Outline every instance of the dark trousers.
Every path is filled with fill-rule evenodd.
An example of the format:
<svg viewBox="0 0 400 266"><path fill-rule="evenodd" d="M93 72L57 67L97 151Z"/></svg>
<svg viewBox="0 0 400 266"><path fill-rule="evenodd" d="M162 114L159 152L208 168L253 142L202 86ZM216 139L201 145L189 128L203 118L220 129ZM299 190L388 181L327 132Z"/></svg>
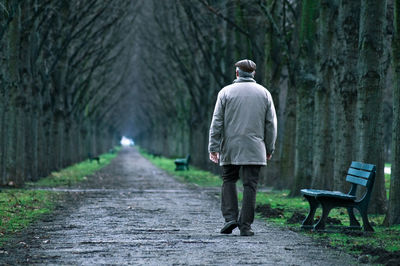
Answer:
<svg viewBox="0 0 400 266"><path fill-rule="evenodd" d="M250 229L254 219L257 183L258 183L259 173L261 166L259 165L224 165L222 175L223 180L221 202L221 210L226 222L232 221L233 220L238 221L240 229ZM243 193L242 208L239 216L236 182L239 180L239 171L241 167L243 172L242 180L244 189Z"/></svg>

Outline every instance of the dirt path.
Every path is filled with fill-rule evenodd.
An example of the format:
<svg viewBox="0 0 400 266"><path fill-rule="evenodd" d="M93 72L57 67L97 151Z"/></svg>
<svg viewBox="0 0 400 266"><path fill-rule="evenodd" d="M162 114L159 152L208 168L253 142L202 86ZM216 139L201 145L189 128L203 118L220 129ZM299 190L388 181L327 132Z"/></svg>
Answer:
<svg viewBox="0 0 400 266"><path fill-rule="evenodd" d="M218 190L191 188L176 181L142 157L132 147L123 150L112 163L94 176L91 182L80 188L69 190L68 200L52 215L28 229L6 253L0 254L1 264L43 264L66 265L122 264L171 265L237 265L250 264L273 265L352 265L357 261L348 255L319 246L306 237L268 225L261 221L256 221L253 227L256 233L255 237L240 237L238 229L231 235L220 235L219 230L223 222L219 209Z"/></svg>

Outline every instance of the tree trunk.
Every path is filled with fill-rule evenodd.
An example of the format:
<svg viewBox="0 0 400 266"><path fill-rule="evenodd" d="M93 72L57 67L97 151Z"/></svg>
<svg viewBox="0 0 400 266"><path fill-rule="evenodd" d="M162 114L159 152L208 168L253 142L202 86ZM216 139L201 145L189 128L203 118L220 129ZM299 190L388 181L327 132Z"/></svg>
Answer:
<svg viewBox="0 0 400 266"><path fill-rule="evenodd" d="M32 110L32 114L30 116L30 124L29 128L31 128L31 132L26 132L28 136L30 133L31 135L26 137L28 141L29 139L30 143L28 152L27 156L27 160L30 161L29 164L30 180L34 181L39 179L39 172L38 168L39 168L38 162L39 164L39 131L38 122L39 124L38 113L35 106Z"/></svg>
<svg viewBox="0 0 400 266"><path fill-rule="evenodd" d="M1 81L0 88L0 143L0 147L1 151L0 156L0 185L5 185L7 184L6 173L6 163L7 145L7 141L8 127L6 123L7 113L7 106L8 104L6 99L8 99L8 94L6 86L4 80L0 80Z"/></svg>
<svg viewBox="0 0 400 266"><path fill-rule="evenodd" d="M15 107L11 104L10 104L7 109L5 122L7 131L6 138L6 147L5 151L6 161L5 160L6 168L6 179L5 177L6 183L7 183L11 181L14 181L15 173L16 146L16 122L15 124L16 118L15 119L16 115Z"/></svg>
<svg viewBox="0 0 400 266"><path fill-rule="evenodd" d="M394 75L393 102L393 122L391 160L392 165L391 168L390 190L389 199L389 205L384 224L391 226L395 224L400 224L400 14L399 16L400 8L400 0L395 0L394 7L394 36L392 42L392 63Z"/></svg>
<svg viewBox="0 0 400 266"><path fill-rule="evenodd" d="M384 185L384 175L382 117L383 87L385 83L385 76L382 70L383 44L384 37L383 32L386 16L386 0L381 1L369 0L361 0L360 25L359 45L360 49L358 67L359 78L358 85L358 101L357 103L360 138L359 159L366 163L376 164L377 169L375 183L370 204L369 211L373 213L384 213L386 210L386 193Z"/></svg>
<svg viewBox="0 0 400 266"><path fill-rule="evenodd" d="M25 158L26 154L25 136L26 118L21 106L17 105L16 112L15 121L16 125L16 129L15 136L16 144L15 171L14 182L19 185L23 184L25 180L25 166L26 162Z"/></svg>
<svg viewBox="0 0 400 266"><path fill-rule="evenodd" d="M275 108L277 112L278 122L279 127L282 121L279 102L279 98L281 90L280 86L282 67L282 56L281 47L283 43L282 38L273 26L275 22L277 26L282 24L282 15L283 1L275 1L267 0L268 8L273 7L272 14L274 22L269 19L266 26L265 43L264 47L265 59L264 82L267 88L270 92L273 99ZM264 170L266 177L266 182L263 184L273 185L276 187L280 186L281 174L278 172L282 169L280 167L282 136L282 134L277 134L276 149L268 167Z"/></svg>
<svg viewBox="0 0 400 266"><path fill-rule="evenodd" d="M276 186L277 189L291 189L294 184L295 154L296 136L296 107L297 105L296 100L297 90L296 77L299 67L298 60L286 60L286 66L288 75L287 82L287 88L285 105L283 115L283 126L281 129L280 134L283 136L280 155L280 178ZM293 50L288 57L292 58L297 58L299 53L299 37L301 16L298 16L294 30L293 36ZM296 13L300 15L302 7L300 3L296 8ZM279 130L279 123L278 128Z"/></svg>
<svg viewBox="0 0 400 266"><path fill-rule="evenodd" d="M294 172L295 164L295 151L296 129L296 88L294 82L290 82L290 78L289 77L288 87L285 106L284 117L285 117L283 129L281 133L283 137L280 155L280 178L276 186L277 189L287 189L292 187L293 183Z"/></svg>
<svg viewBox="0 0 400 266"><path fill-rule="evenodd" d="M304 0L302 3L301 26L300 31L300 72L297 79L299 84L297 91L296 120L296 141L295 164L295 181L290 193L291 196L296 196L300 194L300 189L310 187L312 178L313 156L312 152L313 148L313 125L314 105L315 71L315 41L314 43L316 28L315 23L318 7L318 3L312 0Z"/></svg>
<svg viewBox="0 0 400 266"><path fill-rule="evenodd" d="M7 180L12 181L18 186L19 181L16 177L17 143L17 121L18 117L17 112L16 103L19 87L19 61L20 39L20 6L14 6L14 16L9 26L8 33L8 60L9 80L10 82L6 89L9 90L9 107L7 111L7 118L4 125L6 125L8 133L7 136L6 168L7 174Z"/></svg>
<svg viewBox="0 0 400 266"><path fill-rule="evenodd" d="M357 71L358 49L358 37L360 4L360 0L341 0L339 8L338 37L338 59L340 67L338 75L338 86L335 87L335 142L334 177L334 189L344 192L348 189L348 185L344 178L351 163L355 158L356 139L355 136L355 118L357 98Z"/></svg>
<svg viewBox="0 0 400 266"><path fill-rule="evenodd" d="M209 129L208 121L206 118L204 122L197 123L192 125L192 135L191 140L192 140L189 153L191 153L191 156L194 164L200 167L206 168L207 166L206 165L208 161L208 148L207 150L208 144L207 146L208 140L208 132L209 134L208 127Z"/></svg>
<svg viewBox="0 0 400 266"><path fill-rule="evenodd" d="M336 65L336 61L334 48L336 33L336 24L331 22L337 20L337 1L327 0L322 0L320 5L319 24L319 48L320 60L318 72L318 83L314 97L315 106L314 117L314 134L313 165L313 171L311 187L321 189L332 189L334 148L332 144L333 137L332 134L332 105L331 98L335 86L334 77L334 73Z"/></svg>

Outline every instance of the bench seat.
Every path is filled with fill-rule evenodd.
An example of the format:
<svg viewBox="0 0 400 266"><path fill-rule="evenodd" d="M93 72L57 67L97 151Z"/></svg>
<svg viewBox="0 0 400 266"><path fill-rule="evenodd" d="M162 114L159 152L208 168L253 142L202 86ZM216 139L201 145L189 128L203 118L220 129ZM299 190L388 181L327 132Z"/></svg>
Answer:
<svg viewBox="0 0 400 266"><path fill-rule="evenodd" d="M350 228L360 228L360 224L357 220L354 214L354 209L356 209L360 212L363 222L364 231L374 231L368 220L367 212L375 177L376 167L375 165L356 162L352 162L346 176L346 181L351 184L351 190L346 194L339 191L334 191L311 189L302 189L301 192L305 198L309 203L310 208L309 213L302 224L302 228L318 230L323 230L331 208L342 207L346 208L349 216L350 224ZM314 217L316 210L320 205L322 208L322 216L315 225L314 223ZM356 197L357 193L357 186L363 186L366 188L364 194L359 198Z"/></svg>
<svg viewBox="0 0 400 266"><path fill-rule="evenodd" d="M356 200L356 196L351 195L338 191L319 190L311 189L302 189L301 192L304 195L313 196L317 198L320 197L330 197L347 200L351 201L355 201Z"/></svg>
<svg viewBox="0 0 400 266"><path fill-rule="evenodd" d="M185 170L189 170L189 166L191 155L190 157L190 153L186 158L179 158L174 161L174 162L176 166L175 171Z"/></svg>

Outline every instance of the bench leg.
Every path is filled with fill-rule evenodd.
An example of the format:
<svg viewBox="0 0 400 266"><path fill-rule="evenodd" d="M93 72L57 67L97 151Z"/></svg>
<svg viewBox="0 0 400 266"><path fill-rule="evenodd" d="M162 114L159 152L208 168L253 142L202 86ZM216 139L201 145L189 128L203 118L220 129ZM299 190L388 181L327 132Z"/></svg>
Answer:
<svg viewBox="0 0 400 266"><path fill-rule="evenodd" d="M354 214L354 208L352 207L348 207L347 209L350 221L350 228L355 228L359 229L360 228L360 224L357 220Z"/></svg>
<svg viewBox="0 0 400 266"><path fill-rule="evenodd" d="M177 163L175 163L176 166L175 171L180 171L185 169L185 166L181 164Z"/></svg>
<svg viewBox="0 0 400 266"><path fill-rule="evenodd" d="M302 223L302 224L301 228L308 229L314 228L313 227L314 216L317 208L318 208L319 202L313 197L306 195L303 196L308 200L310 206L310 210L307 217L305 219Z"/></svg>
<svg viewBox="0 0 400 266"><path fill-rule="evenodd" d="M362 217L363 223L363 227L365 231L367 231L374 232L374 230L370 224L368 219L367 212L367 208L358 208Z"/></svg>
<svg viewBox="0 0 400 266"><path fill-rule="evenodd" d="M315 230L321 230L325 229L325 225L327 217L328 217L330 211L333 207L332 205L326 202L321 202L322 210L322 215L319 221L315 224L314 229Z"/></svg>

